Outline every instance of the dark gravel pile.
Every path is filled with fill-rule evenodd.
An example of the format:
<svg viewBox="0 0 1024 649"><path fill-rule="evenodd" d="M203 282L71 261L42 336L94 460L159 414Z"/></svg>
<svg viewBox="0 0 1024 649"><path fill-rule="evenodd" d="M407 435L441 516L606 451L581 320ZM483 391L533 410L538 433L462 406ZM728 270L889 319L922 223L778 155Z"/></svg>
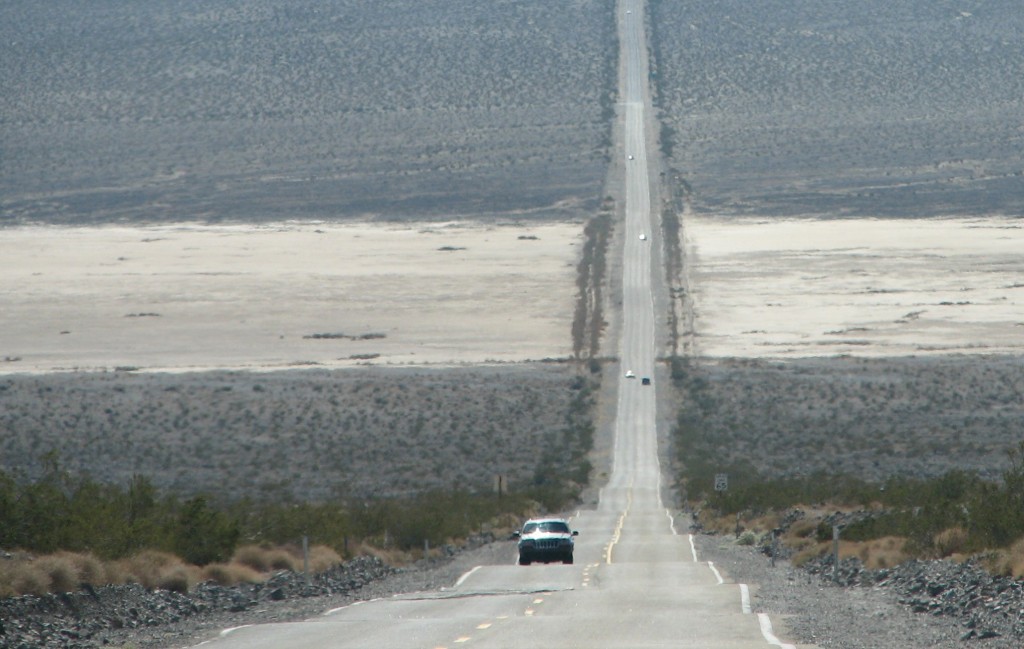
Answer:
<svg viewBox="0 0 1024 649"><path fill-rule="evenodd" d="M696 537L700 559L713 561L730 581L747 583L754 587L753 610L768 613L787 641L843 649L949 649L968 646L989 649L1018 649L1024 645L1024 585L1019 580L991 576L975 563L959 564L947 561L911 561L891 569L867 570L857 558L843 559L835 572L830 555L796 568L789 561L779 560L773 568L765 549L737 545L732 538L704 535Z"/></svg>
<svg viewBox="0 0 1024 649"><path fill-rule="evenodd" d="M301 598L323 598L357 591L368 583L380 580L397 572L374 557L360 557L308 579L302 574L289 571L278 572L265 582L227 587L210 582L201 584L186 594L163 590L148 590L137 584L85 588L79 592L8 598L0 602L0 646L16 649L54 648L75 649L119 643L157 628L223 613L239 614L263 611L272 603Z"/></svg>
<svg viewBox="0 0 1024 649"><path fill-rule="evenodd" d="M1024 583L1011 578L993 576L973 562L957 563L946 561L910 561L891 569L867 570L857 558L842 559L836 571L831 557L824 557L805 568L824 579L832 579L841 586L861 586L888 589L895 594L899 602L913 612L954 620L964 630L960 640L999 638L1011 639L1014 647L1024 646Z"/></svg>
<svg viewBox="0 0 1024 649"><path fill-rule="evenodd" d="M89 588L76 593L17 597L0 600L0 649L90 649L106 646L129 646L135 649L167 649L194 646L217 635L222 629L248 624L295 621L317 616L335 607L400 593L435 590L452 585L461 574L475 565L513 561L514 546L494 542L493 535L485 533L469 539L463 546L441 546L440 555L403 568L389 567L376 557L359 557L307 580L303 574L282 570L263 583L226 587L207 582L184 594L132 585Z"/></svg>

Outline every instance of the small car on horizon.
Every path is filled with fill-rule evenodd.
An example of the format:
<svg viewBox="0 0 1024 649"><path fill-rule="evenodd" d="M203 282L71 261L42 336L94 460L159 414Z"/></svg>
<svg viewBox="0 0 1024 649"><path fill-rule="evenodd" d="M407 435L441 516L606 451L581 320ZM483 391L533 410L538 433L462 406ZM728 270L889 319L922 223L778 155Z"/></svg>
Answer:
<svg viewBox="0 0 1024 649"><path fill-rule="evenodd" d="M631 370L627 370L625 373L625 378L629 379L636 378L636 377L635 373Z"/></svg>

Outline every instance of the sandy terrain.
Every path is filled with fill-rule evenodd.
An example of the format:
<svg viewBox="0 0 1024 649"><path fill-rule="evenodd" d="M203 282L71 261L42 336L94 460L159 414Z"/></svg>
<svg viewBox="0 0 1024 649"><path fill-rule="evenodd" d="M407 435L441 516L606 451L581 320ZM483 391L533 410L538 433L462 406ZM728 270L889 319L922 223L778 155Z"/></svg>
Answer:
<svg viewBox="0 0 1024 649"><path fill-rule="evenodd" d="M312 365L330 368L358 364L439 364L514 361L570 356L576 258L582 227L574 222L518 225L289 223L266 226L22 227L0 231L0 254L5 270L0 279L0 373L129 368L165 371L220 369L263 370Z"/></svg>
<svg viewBox="0 0 1024 649"><path fill-rule="evenodd" d="M846 354L875 357L952 353L991 354L1024 354L1024 227L1019 219L990 218L915 220L772 220L689 218L685 221L691 292L696 310L697 354L715 357L790 357Z"/></svg>

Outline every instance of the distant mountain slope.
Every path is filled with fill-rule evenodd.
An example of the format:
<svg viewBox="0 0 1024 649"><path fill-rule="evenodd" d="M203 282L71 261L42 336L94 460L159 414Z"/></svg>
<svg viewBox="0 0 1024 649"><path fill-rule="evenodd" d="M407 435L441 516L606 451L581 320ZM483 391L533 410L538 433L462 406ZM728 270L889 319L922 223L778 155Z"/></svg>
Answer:
<svg viewBox="0 0 1024 649"><path fill-rule="evenodd" d="M859 3L836 0L651 0L658 98L672 164L689 185L695 209L716 214L914 216L1024 213L1024 138L1020 118L1024 108L1024 50L1020 46L1024 17L1019 3L1008 0L937 2L930 0L867 0Z"/></svg>
<svg viewBox="0 0 1024 649"><path fill-rule="evenodd" d="M554 3L536 1L396 0L388 2L284 0L206 1L113 0L102 3L39 3L16 0L0 8L0 224L29 221L84 223L119 221L232 220L508 213L574 215L597 204L605 176L615 82L613 0Z"/></svg>

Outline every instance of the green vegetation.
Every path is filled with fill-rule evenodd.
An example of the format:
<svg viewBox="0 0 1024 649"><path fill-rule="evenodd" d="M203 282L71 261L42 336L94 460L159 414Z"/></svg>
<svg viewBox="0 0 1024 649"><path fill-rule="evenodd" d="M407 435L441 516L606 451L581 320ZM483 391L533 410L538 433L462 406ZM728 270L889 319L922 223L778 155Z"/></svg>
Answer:
<svg viewBox="0 0 1024 649"><path fill-rule="evenodd" d="M963 469L958 446L930 449L947 454L943 470L934 473L891 470L887 476L871 478L855 474L836 457L858 446L878 463L892 450L885 436L872 431L871 409L902 408L904 428L921 395L906 388L890 366L881 366L884 380L849 370L837 373L838 380L821 380L825 373L815 372L814 393L806 376L812 368L787 367L771 374L755 361L740 367L711 370L679 357L672 362L672 376L682 401L672 438L683 498L711 516L721 517L723 530L739 517L749 521L763 516L769 528L778 523L778 513L797 508L829 512L854 509L864 511L841 529L844 541L867 544L884 539L900 539L900 550L906 556L930 558L1007 549L1024 537L1024 441L1009 450L998 474L985 476L974 470ZM1007 382L980 383L978 396L965 389L945 391L956 406L956 415L966 420L974 409L972 402L1000 403ZM781 441L785 437L807 440L801 450L792 452L790 467L765 462L758 439L769 435ZM946 367L924 366L932 374L910 372L912 381L923 386L937 385ZM803 534L811 543L831 540L833 527L824 521ZM931 404L916 424L923 426L947 416L941 409ZM728 489L722 493L714 490L716 474L728 474ZM815 466L819 467L805 472L778 470L795 466ZM833 414L820 418L807 415L821 409ZM884 404L874 396L881 390L891 402ZM989 362L986 372L997 377L999 369ZM835 436L822 445L813 442L825 435ZM898 438L904 443L912 438L909 433ZM787 371L801 380L787 380ZM852 433L862 427L866 432L859 436ZM1001 420L992 415L990 419L1001 426Z"/></svg>
<svg viewBox="0 0 1024 649"><path fill-rule="evenodd" d="M43 581L62 588L79 583L69 576L69 556L89 557L89 561L128 561L131 567L118 569L133 575L158 572L163 576L149 580L150 584L173 578L179 590L192 581L181 566L211 566L207 578L229 582L243 568L222 566L231 560L255 570L282 562L255 557L251 551L238 558L240 548L296 545L304 537L342 558L374 549L403 552L450 543L503 521L503 526L512 527L515 520L541 509L563 507L578 495L578 485L555 477L564 475L564 470L539 471L536 483L512 494L476 494L458 491L424 493L408 497L352 502L343 498L319 503L237 501L224 503L203 495L182 500L171 494L160 495L144 476L135 476L125 488L100 483L87 476L75 476L64 470L54 452L45 457L46 473L36 482L21 482L9 473L0 472L0 547L38 554L61 556L66 560L46 559L56 567ZM574 477L586 477L581 459L589 445L589 423L575 420L561 434L574 435L580 451L572 454L577 463ZM19 587L1 583L3 592L37 592L41 588L36 581ZM581 387L577 398L581 409L586 407L589 391ZM92 583L103 583L103 569L84 570L94 575ZM158 564L155 570L139 569L138 564ZM561 458L547 458L548 466L556 466Z"/></svg>
<svg viewBox="0 0 1024 649"><path fill-rule="evenodd" d="M606 197L598 214L588 221L584 230L584 243L577 271L577 297L572 327L573 355L575 359L594 358L599 354L601 335L606 325L603 314L603 293L607 269L607 251L613 233L615 203L611 197Z"/></svg>

